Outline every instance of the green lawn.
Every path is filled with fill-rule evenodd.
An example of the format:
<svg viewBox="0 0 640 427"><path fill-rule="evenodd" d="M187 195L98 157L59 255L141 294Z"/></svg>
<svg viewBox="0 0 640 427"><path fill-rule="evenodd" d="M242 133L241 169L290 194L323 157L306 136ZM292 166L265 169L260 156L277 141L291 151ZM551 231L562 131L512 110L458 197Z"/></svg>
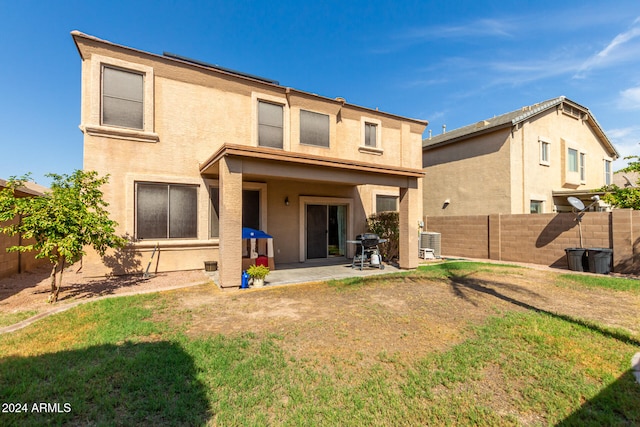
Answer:
<svg viewBox="0 0 640 427"><path fill-rule="evenodd" d="M640 350L640 337L599 325L544 312L499 312L480 325L469 325L469 338L442 351L406 363L382 351L373 366L361 366L355 361L335 360L325 363L310 357L297 357L285 350L286 334L257 334L249 330L239 334L192 338L185 334L183 323L170 321L175 316L185 315L164 293L102 300L44 319L21 331L0 336L0 401L3 405L0 426L77 425L331 425L565 425L569 426L640 425L640 389L629 369L631 356ZM437 280L451 274L488 269L499 272L508 267L458 263L412 273L415 280ZM361 288L376 287L376 279L357 283ZM355 281L333 282L337 292ZM615 292L637 292L623 287ZM563 276L561 286L570 278Z"/></svg>

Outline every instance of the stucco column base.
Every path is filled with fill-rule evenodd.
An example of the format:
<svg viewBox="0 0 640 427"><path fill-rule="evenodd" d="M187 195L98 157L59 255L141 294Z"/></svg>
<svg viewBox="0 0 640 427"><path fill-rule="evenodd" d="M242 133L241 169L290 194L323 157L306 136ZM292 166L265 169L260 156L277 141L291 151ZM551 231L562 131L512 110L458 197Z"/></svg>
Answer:
<svg viewBox="0 0 640 427"><path fill-rule="evenodd" d="M219 169L219 193L220 197L219 228L219 285L223 288L237 288L241 285L242 261L242 160L225 156L220 160Z"/></svg>
<svg viewBox="0 0 640 427"><path fill-rule="evenodd" d="M421 197L421 192L419 187L419 183L415 180L412 186L407 188L400 188L399 225L399 266L403 269L415 269L418 265L418 223L422 216L422 211L420 207Z"/></svg>

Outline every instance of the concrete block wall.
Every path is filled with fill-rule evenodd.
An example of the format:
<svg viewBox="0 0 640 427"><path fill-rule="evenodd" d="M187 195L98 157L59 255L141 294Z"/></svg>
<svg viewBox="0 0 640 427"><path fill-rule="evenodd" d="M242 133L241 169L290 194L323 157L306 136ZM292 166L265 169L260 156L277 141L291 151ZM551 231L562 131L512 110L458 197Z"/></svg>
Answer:
<svg viewBox="0 0 640 427"><path fill-rule="evenodd" d="M19 264L20 256L17 252L7 252L6 249L19 243L19 236L9 236L5 234L0 234L0 279L18 273L20 270Z"/></svg>
<svg viewBox="0 0 640 427"><path fill-rule="evenodd" d="M442 254L453 255L476 258L489 258L488 216L455 216L453 217L428 217L425 224L426 230L441 233L441 250Z"/></svg>
<svg viewBox="0 0 640 427"><path fill-rule="evenodd" d="M49 262L45 259L35 259L35 253L31 252L22 253L16 252L7 252L7 248L17 245L21 243L19 236L11 236L4 234L0 234L0 279L23 272L32 270L43 265L47 265Z"/></svg>
<svg viewBox="0 0 640 427"><path fill-rule="evenodd" d="M442 254L446 256L459 256L529 263L559 267L567 267L565 248L580 247L580 228L582 232L582 248L613 248L613 268L615 272L635 274L640 273L640 212L626 209L609 212L589 212L584 215L580 227L571 213L553 214L535 214L443 217L426 217L426 231L440 232L442 236Z"/></svg>

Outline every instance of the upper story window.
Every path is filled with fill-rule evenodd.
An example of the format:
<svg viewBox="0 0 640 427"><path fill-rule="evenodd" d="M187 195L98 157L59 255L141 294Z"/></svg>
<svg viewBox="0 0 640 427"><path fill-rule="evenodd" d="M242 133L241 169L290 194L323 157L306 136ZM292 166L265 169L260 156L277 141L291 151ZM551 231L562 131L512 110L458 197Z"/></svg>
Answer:
<svg viewBox="0 0 640 427"><path fill-rule="evenodd" d="M83 92L90 93L90 96L84 97L81 129L88 135L144 142L156 142L160 140L159 135L155 133L154 120L154 71L153 67L135 62L99 55L94 53L91 57L90 69L88 71L88 78L83 78Z"/></svg>
<svg viewBox="0 0 640 427"><path fill-rule="evenodd" d="M609 160L604 160L604 177L605 185L611 185L612 183L612 162Z"/></svg>
<svg viewBox="0 0 640 427"><path fill-rule="evenodd" d="M264 147L283 148L283 138L284 134L283 127L283 107L284 106L262 101L258 101L258 145Z"/></svg>
<svg viewBox="0 0 640 427"><path fill-rule="evenodd" d="M579 154L579 165L580 179L582 183L586 182L586 154L581 152Z"/></svg>
<svg viewBox="0 0 640 427"><path fill-rule="evenodd" d="M539 139L540 149L540 164L543 165L549 166L550 164L550 143L541 139L540 141Z"/></svg>
<svg viewBox="0 0 640 427"><path fill-rule="evenodd" d="M144 78L143 74L122 69L115 68L107 66L103 66L102 71L102 112L101 123L105 125L144 130Z"/></svg>
<svg viewBox="0 0 640 427"><path fill-rule="evenodd" d="M170 184L139 182L136 185L136 238L141 239L197 238L197 185Z"/></svg>
<svg viewBox="0 0 640 427"><path fill-rule="evenodd" d="M368 147L377 147L377 135L378 125L373 123L366 122L364 125L364 145Z"/></svg>
<svg viewBox="0 0 640 427"><path fill-rule="evenodd" d="M325 147L329 147L330 143L330 137L329 133L330 127L330 121L328 115L313 112L304 110L300 110L300 143L303 144Z"/></svg>
<svg viewBox="0 0 640 427"><path fill-rule="evenodd" d="M567 168L569 172L578 172L578 151L574 149L570 148L568 149L567 164Z"/></svg>
<svg viewBox="0 0 640 427"><path fill-rule="evenodd" d="M359 152L374 155L384 155L382 137L382 121L379 119L371 117L366 117L362 116L360 119L361 137L360 144L358 148Z"/></svg>

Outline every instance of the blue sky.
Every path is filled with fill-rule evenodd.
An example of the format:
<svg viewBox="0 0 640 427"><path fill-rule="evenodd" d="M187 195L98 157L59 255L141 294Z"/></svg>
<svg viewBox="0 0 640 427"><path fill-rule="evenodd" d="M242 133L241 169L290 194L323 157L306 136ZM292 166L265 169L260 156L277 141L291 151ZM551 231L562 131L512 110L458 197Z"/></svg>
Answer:
<svg viewBox="0 0 640 427"><path fill-rule="evenodd" d="M621 155L640 155L640 2L636 0L596 1L402 1L216 1L16 1L0 0L0 130L0 179L31 172L36 182L48 186L47 172L69 173L82 167L82 135L80 131L80 59L69 32L75 30L151 53L170 52L277 80L283 85L329 97L343 97L350 103L429 121L433 135L440 134L445 123L448 130L562 95L590 108ZM617 161L616 170L627 162Z"/></svg>

